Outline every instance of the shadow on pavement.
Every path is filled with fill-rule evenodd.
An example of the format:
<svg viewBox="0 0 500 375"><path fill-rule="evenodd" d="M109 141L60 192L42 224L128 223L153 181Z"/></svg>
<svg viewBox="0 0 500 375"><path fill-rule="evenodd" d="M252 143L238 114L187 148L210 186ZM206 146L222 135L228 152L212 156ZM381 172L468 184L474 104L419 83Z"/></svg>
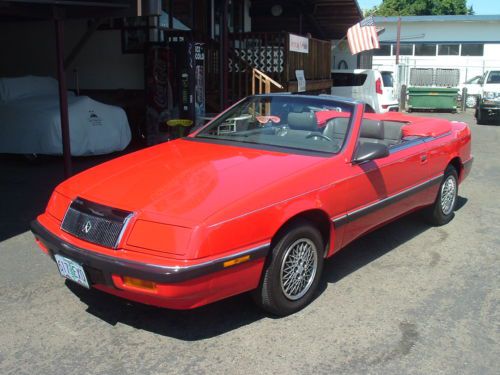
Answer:
<svg viewBox="0 0 500 375"><path fill-rule="evenodd" d="M334 283L338 281L386 254L424 232L432 228L422 217L421 213L416 212L391 223L358 239L334 255L325 263L325 267L323 275L324 282L323 286L326 287L326 283Z"/></svg>
<svg viewBox="0 0 500 375"><path fill-rule="evenodd" d="M119 323L128 325L157 334L188 341L200 340L224 334L240 327L254 323L268 316L255 305L248 293L237 296L192 310L172 310L154 307L132 302L95 290L88 290L67 281L68 288L84 303L88 306L87 312L112 325ZM416 212L391 223L355 241L336 254L326 262L321 283L315 298L321 298L321 294L327 287L329 283L334 283L353 273L389 252L431 228L423 219L421 213ZM459 197L457 209L461 209L466 202L467 198Z"/></svg>
<svg viewBox="0 0 500 375"><path fill-rule="evenodd" d="M45 210L46 205L54 188L64 180L63 161L61 157L42 156L30 161L22 155L5 155L0 155L0 242L29 230L29 223ZM130 147L123 152L100 156L78 157L73 157L73 170L74 174L132 151L134 147Z"/></svg>
<svg viewBox="0 0 500 375"><path fill-rule="evenodd" d="M119 298L94 289L88 290L66 280L67 287L84 303L88 306L86 311L113 326L119 323L161 335L188 341L195 341L217 336L257 321L267 316L253 303L249 293L243 294L191 310L171 310L149 306Z"/></svg>

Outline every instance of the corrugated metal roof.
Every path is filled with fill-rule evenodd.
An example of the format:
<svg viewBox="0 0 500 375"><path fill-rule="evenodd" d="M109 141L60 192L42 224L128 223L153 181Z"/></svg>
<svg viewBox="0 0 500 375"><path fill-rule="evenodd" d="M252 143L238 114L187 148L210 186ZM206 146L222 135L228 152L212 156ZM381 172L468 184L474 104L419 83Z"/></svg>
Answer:
<svg viewBox="0 0 500 375"><path fill-rule="evenodd" d="M500 15L444 15L442 16L402 16L401 18L402 22L466 22L500 22ZM386 17L378 16L374 17L375 23L397 23L399 17Z"/></svg>

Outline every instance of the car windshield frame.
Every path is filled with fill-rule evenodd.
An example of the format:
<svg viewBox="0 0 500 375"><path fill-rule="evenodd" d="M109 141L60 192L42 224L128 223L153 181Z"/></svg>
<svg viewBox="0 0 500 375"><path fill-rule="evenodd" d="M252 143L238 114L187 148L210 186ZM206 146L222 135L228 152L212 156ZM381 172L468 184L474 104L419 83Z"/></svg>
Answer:
<svg viewBox="0 0 500 375"><path fill-rule="evenodd" d="M494 70L496 71L490 71L490 72L487 79L486 84L499 84L500 82L500 71ZM495 79L493 82L493 77L495 77Z"/></svg>
<svg viewBox="0 0 500 375"><path fill-rule="evenodd" d="M357 108L356 101L325 95L316 96L284 94L265 94L250 96L242 100L190 135L189 139L194 140L291 153L324 156L336 155L343 150L349 137ZM328 131L328 135L324 135L324 131Z"/></svg>
<svg viewBox="0 0 500 375"><path fill-rule="evenodd" d="M483 76L476 76L466 81L465 80L465 84L479 84L482 77Z"/></svg>

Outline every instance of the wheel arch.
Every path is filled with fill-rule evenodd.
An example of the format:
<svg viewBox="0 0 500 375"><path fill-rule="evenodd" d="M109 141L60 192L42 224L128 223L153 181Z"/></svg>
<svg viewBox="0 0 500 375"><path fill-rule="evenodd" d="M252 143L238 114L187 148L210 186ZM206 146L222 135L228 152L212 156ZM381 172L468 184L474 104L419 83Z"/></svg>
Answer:
<svg viewBox="0 0 500 375"><path fill-rule="evenodd" d="M451 159L447 166L447 167L451 165L452 166L456 169L459 181L460 181L462 172L463 170L463 165L461 160L459 156L455 156L455 157Z"/></svg>
<svg viewBox="0 0 500 375"><path fill-rule="evenodd" d="M271 246L272 248L275 244L291 224L301 220L309 222L315 226L320 232L325 246L324 253L324 258L328 254L328 250L330 246L331 235L333 230L332 226L331 221L327 213L323 209L316 208L302 211L288 218L278 229L273 236L271 242Z"/></svg>

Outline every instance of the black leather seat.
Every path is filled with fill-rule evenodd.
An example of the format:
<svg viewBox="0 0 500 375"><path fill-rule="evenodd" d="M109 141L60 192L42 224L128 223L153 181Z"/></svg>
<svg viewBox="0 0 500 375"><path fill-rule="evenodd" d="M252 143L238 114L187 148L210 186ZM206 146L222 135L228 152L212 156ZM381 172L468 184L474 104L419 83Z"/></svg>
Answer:
<svg viewBox="0 0 500 375"><path fill-rule="evenodd" d="M323 131L323 134L331 139L335 139L343 141L346 135L350 119L348 118L344 118L338 117L340 118L335 118L328 121Z"/></svg>
<svg viewBox="0 0 500 375"><path fill-rule="evenodd" d="M402 128L406 123L402 122L388 121L384 121L384 138L390 147L391 146L401 143L403 134L402 132Z"/></svg>
<svg viewBox="0 0 500 375"><path fill-rule="evenodd" d="M377 143L381 143L386 144L384 137L384 123L381 121L363 119L360 130L360 135L359 139L362 143L366 142Z"/></svg>
<svg viewBox="0 0 500 375"><path fill-rule="evenodd" d="M318 126L316 117L313 112L303 112L299 113L291 112L288 115L288 125L290 129L297 130L314 131L318 131Z"/></svg>

